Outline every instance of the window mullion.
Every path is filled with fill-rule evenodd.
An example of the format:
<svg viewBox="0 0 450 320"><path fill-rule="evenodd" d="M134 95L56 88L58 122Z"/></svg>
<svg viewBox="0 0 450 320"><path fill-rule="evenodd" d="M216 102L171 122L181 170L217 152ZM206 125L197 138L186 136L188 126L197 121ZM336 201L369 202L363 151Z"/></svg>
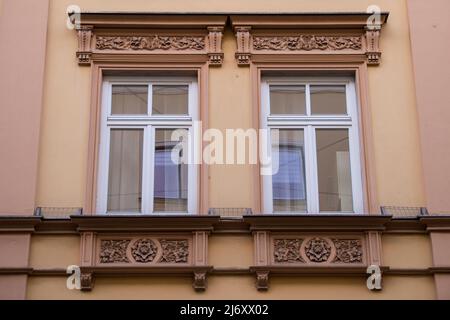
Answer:
<svg viewBox="0 0 450 320"><path fill-rule="evenodd" d="M112 93L112 86L110 82L105 82L103 88L103 94L102 99L103 103L102 110L106 110L102 113L101 126L101 133L99 149L99 166L98 179L99 183L97 199L96 204L96 213L103 214L107 213L108 193L108 179L110 156L109 152L110 148L110 129L107 124L107 115L111 113Z"/></svg>
<svg viewBox="0 0 450 320"><path fill-rule="evenodd" d="M307 116L311 116L311 105L310 88L310 84L306 84L305 88L306 106L306 114Z"/></svg>
<svg viewBox="0 0 450 320"><path fill-rule="evenodd" d="M318 213L319 211L318 179L317 160L316 151L316 147L315 128L310 125L306 127L306 139L305 143L307 163L306 172L307 183L308 205L308 213Z"/></svg>
<svg viewBox="0 0 450 320"><path fill-rule="evenodd" d="M196 198L198 197L197 191L198 181L198 172L197 174L198 167L194 161L192 156L194 151L194 143L193 138L194 140L193 133L194 130L191 126L188 130L188 141L187 145L188 151L188 176L187 205L187 209L189 214L194 214L198 211ZM186 150L183 151L186 152Z"/></svg>
<svg viewBox="0 0 450 320"><path fill-rule="evenodd" d="M261 128L267 129L266 140L259 141L261 143L266 142L267 145L265 147L267 151L267 155L268 159L272 159L270 165L273 171L273 165L274 165L272 157L273 156L272 147L273 143L272 139L271 130L278 130L278 128L274 128L269 125L268 117L270 114L270 88L267 82L261 82L261 104L262 108L261 117ZM262 176L263 186L263 209L262 207L263 213L269 214L273 214L273 205L272 182L272 174L266 174ZM262 144L260 147L262 148Z"/></svg>
<svg viewBox="0 0 450 320"><path fill-rule="evenodd" d="M147 102L148 108L147 112L148 116L152 116L153 110L153 85L154 84L150 83L148 85L148 100Z"/></svg>
<svg viewBox="0 0 450 320"><path fill-rule="evenodd" d="M352 185L353 205L353 211L356 213L362 213L364 209L363 189L362 180L362 172L360 156L359 128L358 123L357 100L355 87L353 82L346 85L348 111L350 116L352 117L352 125L349 129L349 146L350 154L351 176Z"/></svg>
<svg viewBox="0 0 450 320"><path fill-rule="evenodd" d="M100 158L99 160L102 165L99 168L99 174L98 178L100 187L98 192L97 201L96 208L97 206L97 213L102 214L107 213L108 199L108 180L110 157L110 128L105 124L102 131L103 133L101 138L100 151Z"/></svg>
<svg viewBox="0 0 450 320"><path fill-rule="evenodd" d="M153 196L154 156L154 129L151 125L147 125L144 130L144 155L143 159L142 198L142 214L151 214L153 211Z"/></svg>

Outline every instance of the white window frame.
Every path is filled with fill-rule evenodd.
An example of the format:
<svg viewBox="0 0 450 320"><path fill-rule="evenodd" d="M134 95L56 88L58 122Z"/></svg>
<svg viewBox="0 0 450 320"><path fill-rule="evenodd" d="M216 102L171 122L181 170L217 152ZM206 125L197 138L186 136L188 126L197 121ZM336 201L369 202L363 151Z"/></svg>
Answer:
<svg viewBox="0 0 450 320"><path fill-rule="evenodd" d="M194 142L194 121L199 121L198 85L196 77L104 77L102 91L100 140L99 151L96 214L121 215L188 215L198 213L198 201L197 201L199 181L198 166L191 161L188 165L188 197L187 212L153 212L154 189L155 129L174 129L185 128L189 130L190 137ZM141 212L107 212L110 141L110 131L117 128L124 129L143 129L143 150L142 195ZM148 85L148 113L141 115L111 115L112 91L112 85ZM188 115L152 115L152 85L188 85ZM194 152L190 149L189 153Z"/></svg>
<svg viewBox="0 0 450 320"><path fill-rule="evenodd" d="M306 212L273 212L272 175L266 175L262 176L263 190L263 212L267 214L297 215L302 214L318 214L322 215L333 214L345 215L350 214L362 214L364 210L364 203L360 151L358 107L355 82L352 77L263 77L261 83L261 127L270 129L303 129L304 135L305 172L306 186L307 208ZM337 129L349 129L349 141L353 207L353 212L320 212L319 207L318 172L317 166L316 139L315 129ZM346 91L347 115L311 115L310 85L345 85ZM270 115L270 85L305 85L306 115ZM268 147L268 152L271 157L272 148Z"/></svg>

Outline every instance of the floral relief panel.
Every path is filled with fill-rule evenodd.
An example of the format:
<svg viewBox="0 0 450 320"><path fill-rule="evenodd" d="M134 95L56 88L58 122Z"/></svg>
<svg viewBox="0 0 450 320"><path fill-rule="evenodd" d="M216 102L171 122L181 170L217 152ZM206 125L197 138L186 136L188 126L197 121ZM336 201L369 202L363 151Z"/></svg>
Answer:
<svg viewBox="0 0 450 320"><path fill-rule="evenodd" d="M272 239L273 252L272 257L274 264L287 264L336 265L362 265L365 261L365 248L363 242L363 238L356 237L352 238L347 238L328 236L323 236L287 237L277 236Z"/></svg>
<svg viewBox="0 0 450 320"><path fill-rule="evenodd" d="M172 238L143 237L124 239L99 239L98 263L101 265L126 264L142 265L153 264L188 264L190 261L190 239Z"/></svg>

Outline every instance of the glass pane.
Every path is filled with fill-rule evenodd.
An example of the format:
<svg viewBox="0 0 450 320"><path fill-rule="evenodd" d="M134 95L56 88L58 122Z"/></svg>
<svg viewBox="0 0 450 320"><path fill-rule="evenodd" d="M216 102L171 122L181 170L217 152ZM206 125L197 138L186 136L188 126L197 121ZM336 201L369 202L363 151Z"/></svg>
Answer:
<svg viewBox="0 0 450 320"><path fill-rule="evenodd" d="M347 114L346 101L346 87L343 85L310 85L311 101L311 110L312 114Z"/></svg>
<svg viewBox="0 0 450 320"><path fill-rule="evenodd" d="M111 112L113 115L128 114L147 114L148 96L148 86L140 85L112 85L112 101Z"/></svg>
<svg viewBox="0 0 450 320"><path fill-rule="evenodd" d="M188 166L185 162L179 164L172 161L172 151L179 141L171 141L171 136L175 129L156 129L155 146L154 182L154 212L187 212L188 178ZM182 157L187 150L173 151L177 152L177 156Z"/></svg>
<svg viewBox="0 0 450 320"><path fill-rule="evenodd" d="M188 114L188 85L153 85L153 111L152 115L173 115Z"/></svg>
<svg viewBox="0 0 450 320"><path fill-rule="evenodd" d="M107 210L111 212L141 212L142 176L143 139L143 129L112 129L110 135L110 152L109 169L108 192L108 199Z"/></svg>
<svg viewBox="0 0 450 320"><path fill-rule="evenodd" d="M273 212L305 212L307 208L306 205L306 186L305 177L304 154L304 134L303 130L279 129L279 143L278 147L279 169L277 173L272 176L273 208ZM273 152L277 152L277 148L273 148Z"/></svg>
<svg viewBox="0 0 450 320"><path fill-rule="evenodd" d="M271 114L306 114L305 87L300 85L271 85L270 88L270 106Z"/></svg>
<svg viewBox="0 0 450 320"><path fill-rule="evenodd" d="M353 212L352 188L348 129L316 129L317 149L318 176L319 192L319 203L320 211Z"/></svg>

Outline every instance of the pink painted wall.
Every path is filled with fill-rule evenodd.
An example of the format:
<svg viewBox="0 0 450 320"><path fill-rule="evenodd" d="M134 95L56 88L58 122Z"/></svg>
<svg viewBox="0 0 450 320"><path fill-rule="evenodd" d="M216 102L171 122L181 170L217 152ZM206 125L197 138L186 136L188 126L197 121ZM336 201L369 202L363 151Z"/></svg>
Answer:
<svg viewBox="0 0 450 320"><path fill-rule="evenodd" d="M410 33L413 59L421 141L423 168L427 206L431 213L450 213L450 198L448 194L450 187L450 65L448 61L450 54L450 21L448 17L450 10L450 0L408 0L408 6L410 25Z"/></svg>
<svg viewBox="0 0 450 320"><path fill-rule="evenodd" d="M0 50L1 54L0 65L1 74L0 79L0 209L0 215L31 215L35 206L37 177L40 123L42 104L46 46L48 10L49 6L48 0L3 0L0 4Z"/></svg>

